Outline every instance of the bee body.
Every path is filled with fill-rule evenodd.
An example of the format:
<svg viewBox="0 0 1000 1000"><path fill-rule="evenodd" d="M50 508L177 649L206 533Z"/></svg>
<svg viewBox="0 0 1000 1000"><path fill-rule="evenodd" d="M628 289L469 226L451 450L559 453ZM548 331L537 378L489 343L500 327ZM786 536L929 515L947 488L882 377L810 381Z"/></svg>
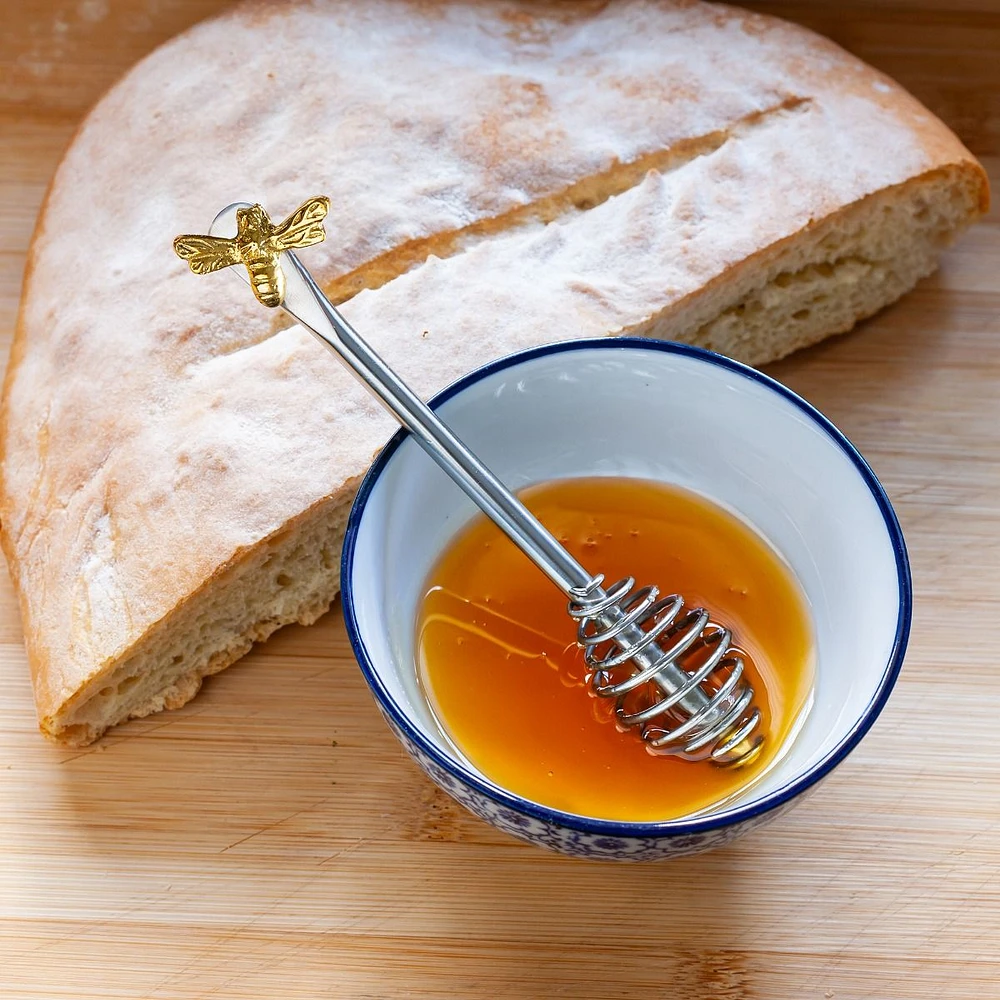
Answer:
<svg viewBox="0 0 1000 1000"><path fill-rule="evenodd" d="M280 268L270 262L264 261L246 265L250 275L251 285L258 300L263 304L270 307L276 307L283 301L285 281L283 273Z"/></svg>
<svg viewBox="0 0 1000 1000"><path fill-rule="evenodd" d="M260 219L246 219L253 210L247 210L247 215L240 217L238 237L236 241L241 260L248 270L251 286L257 298L262 304L272 307L279 306L284 296L284 276L278 264L278 254L267 247L266 241L271 234L261 235L263 227Z"/></svg>

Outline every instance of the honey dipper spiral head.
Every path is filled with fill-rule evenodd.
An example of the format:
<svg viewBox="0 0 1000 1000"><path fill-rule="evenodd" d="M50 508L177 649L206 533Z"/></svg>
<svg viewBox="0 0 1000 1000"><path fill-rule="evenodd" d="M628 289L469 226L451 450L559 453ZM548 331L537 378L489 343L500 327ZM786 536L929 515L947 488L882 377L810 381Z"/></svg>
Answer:
<svg viewBox="0 0 1000 1000"><path fill-rule="evenodd" d="M589 588L574 590L568 611L579 623L577 638L591 673L591 689L600 697L615 699L617 721L622 728L636 730L652 753L678 756L691 761L708 760L721 767L745 766L758 758L765 742L760 730L762 715L754 704L755 693L745 676L743 654L733 646L731 630L711 623L709 614L702 608L686 609L683 598L675 594L661 599L655 585L635 590L633 578L624 578L605 590L599 574Z"/></svg>

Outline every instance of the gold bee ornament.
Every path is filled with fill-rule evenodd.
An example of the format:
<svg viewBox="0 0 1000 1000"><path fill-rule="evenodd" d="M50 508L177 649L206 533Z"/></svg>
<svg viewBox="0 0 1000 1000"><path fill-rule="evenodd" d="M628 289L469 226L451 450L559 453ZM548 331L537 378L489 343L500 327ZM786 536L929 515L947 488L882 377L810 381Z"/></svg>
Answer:
<svg viewBox="0 0 1000 1000"><path fill-rule="evenodd" d="M173 245L176 254L187 262L193 274L205 274L241 263L247 268L251 286L258 301L269 307L278 307L284 299L285 281L279 262L279 255L287 250L304 248L323 241L325 237L323 222L329 210L329 198L321 196L309 199L277 226L273 224L264 208L259 204L237 210L237 234L235 239L205 235L180 235L174 240Z"/></svg>

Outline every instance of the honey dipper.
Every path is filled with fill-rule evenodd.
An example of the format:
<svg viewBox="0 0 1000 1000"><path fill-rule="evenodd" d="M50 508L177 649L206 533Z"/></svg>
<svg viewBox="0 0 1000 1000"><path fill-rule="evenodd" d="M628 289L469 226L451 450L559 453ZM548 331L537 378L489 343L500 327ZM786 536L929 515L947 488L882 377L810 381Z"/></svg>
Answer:
<svg viewBox="0 0 1000 1000"><path fill-rule="evenodd" d="M568 614L578 622L577 641L583 647L594 694L616 700L616 719L623 729L636 729L650 751L728 766L745 765L759 755L763 742L753 690L744 675L744 663L729 630L712 622L705 609L687 609L679 594L661 598L655 585L636 589L633 578L625 578L605 589L603 574L590 574L400 378L382 360L331 303L292 250L322 242L329 199L312 198L279 225L274 225L261 205L232 204L217 215L209 236L178 236L173 249L199 275L242 263L258 301L269 307L280 306L334 352L412 435L429 455L569 599ZM285 275L278 258L286 252L289 272ZM235 225L236 237L218 235Z"/></svg>

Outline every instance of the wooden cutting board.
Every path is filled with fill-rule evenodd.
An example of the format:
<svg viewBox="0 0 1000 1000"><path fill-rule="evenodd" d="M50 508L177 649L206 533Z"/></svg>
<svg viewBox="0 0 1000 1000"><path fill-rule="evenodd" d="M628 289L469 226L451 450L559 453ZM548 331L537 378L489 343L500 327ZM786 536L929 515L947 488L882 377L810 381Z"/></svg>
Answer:
<svg viewBox="0 0 1000 1000"><path fill-rule="evenodd" d="M73 752L48 745L37 733L14 597L5 576L0 588L0 989L2 997L295 998L675 998L679 1000L1000 997L1000 278L1000 211L945 257L941 272L859 331L794 357L771 370L837 421L870 459L895 503L910 545L917 598L911 645L900 682L881 720L852 757L795 812L727 850L654 866L574 862L510 840L461 810L421 776L383 725L354 664L337 610L312 629L288 628L207 686L187 708L123 726L97 746ZM220 0L31 0L6 7L0 41L0 333L9 345L29 236L48 180L81 115L106 86L154 45L224 5ZM986 162L1000 190L1000 2L908 0L829 5L818 1L753 5L815 26L898 78L948 121Z"/></svg>

